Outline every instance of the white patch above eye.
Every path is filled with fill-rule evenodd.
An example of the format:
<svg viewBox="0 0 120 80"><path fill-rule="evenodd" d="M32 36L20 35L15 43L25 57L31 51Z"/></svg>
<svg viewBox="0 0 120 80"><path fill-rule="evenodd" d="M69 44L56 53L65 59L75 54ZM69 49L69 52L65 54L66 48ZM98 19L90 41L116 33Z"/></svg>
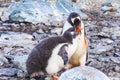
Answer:
<svg viewBox="0 0 120 80"><path fill-rule="evenodd" d="M79 16L71 19L71 20L73 24L75 19L79 19L80 21L80 17Z"/></svg>

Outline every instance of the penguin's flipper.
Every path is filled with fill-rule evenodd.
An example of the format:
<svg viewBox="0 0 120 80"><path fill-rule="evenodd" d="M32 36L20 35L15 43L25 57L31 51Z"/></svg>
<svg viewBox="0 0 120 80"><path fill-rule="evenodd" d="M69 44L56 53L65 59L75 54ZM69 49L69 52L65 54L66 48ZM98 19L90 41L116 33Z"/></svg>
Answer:
<svg viewBox="0 0 120 80"><path fill-rule="evenodd" d="M86 62L88 59L88 41L86 35L85 37L85 41L86 53Z"/></svg>

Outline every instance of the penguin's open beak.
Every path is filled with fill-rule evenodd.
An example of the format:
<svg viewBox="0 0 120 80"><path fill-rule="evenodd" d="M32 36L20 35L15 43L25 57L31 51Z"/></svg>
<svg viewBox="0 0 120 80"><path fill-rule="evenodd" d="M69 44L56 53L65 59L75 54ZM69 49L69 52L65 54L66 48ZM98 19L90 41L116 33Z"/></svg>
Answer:
<svg viewBox="0 0 120 80"><path fill-rule="evenodd" d="M75 30L76 33L81 33L81 29L82 30L84 29L81 27L76 27Z"/></svg>

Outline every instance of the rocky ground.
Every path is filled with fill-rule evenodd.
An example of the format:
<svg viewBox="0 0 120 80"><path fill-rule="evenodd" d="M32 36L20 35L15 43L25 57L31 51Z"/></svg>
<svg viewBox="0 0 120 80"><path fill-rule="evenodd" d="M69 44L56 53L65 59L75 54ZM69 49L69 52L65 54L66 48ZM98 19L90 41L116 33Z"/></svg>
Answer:
<svg viewBox="0 0 120 80"><path fill-rule="evenodd" d="M90 66L94 67L103 72L109 77L112 79L110 80L120 80L120 13L119 13L116 11L109 11L104 13L99 9L92 9L94 10L84 11L90 18L87 20L83 20L85 25L87 35L89 42L89 58L87 64L89 66ZM46 37L54 35L59 35L62 29L62 26L58 27L52 26L47 26L44 24L38 24L34 25L30 23L12 23L8 21L0 21L0 80L26 80L25 77L25 72L24 72L21 70L21 66L16 66L19 64L22 64L22 61L24 62L24 55L25 57L27 53L28 55L32 49L38 42ZM21 60L21 63L18 63L16 62L17 60ZM1 11L3 8L2 6ZM10 56L7 55L12 55ZM20 57L17 56L22 56Z"/></svg>
<svg viewBox="0 0 120 80"><path fill-rule="evenodd" d="M89 40L89 56L88 65L91 66L92 66L102 71L110 77L114 78L115 77L117 78L112 80L120 80L120 44L119 46L120 42L120 16L115 16L116 14L115 12L111 12L103 15L104 14L100 14L100 12L92 11L89 12L87 12L89 16L92 16L93 18L94 19L90 21L86 21L84 22L86 27L87 36Z"/></svg>

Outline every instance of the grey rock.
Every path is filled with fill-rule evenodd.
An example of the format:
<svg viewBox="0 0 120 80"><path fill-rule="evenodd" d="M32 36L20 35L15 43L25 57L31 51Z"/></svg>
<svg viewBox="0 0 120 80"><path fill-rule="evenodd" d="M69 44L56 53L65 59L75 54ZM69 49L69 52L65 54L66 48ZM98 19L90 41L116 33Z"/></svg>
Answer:
<svg viewBox="0 0 120 80"><path fill-rule="evenodd" d="M0 80L17 80L17 78L11 77L2 76L1 75Z"/></svg>
<svg viewBox="0 0 120 80"><path fill-rule="evenodd" d="M111 57L111 60L116 63L120 64L120 57Z"/></svg>
<svg viewBox="0 0 120 80"><path fill-rule="evenodd" d="M20 69L25 72L26 72L26 63L28 56L29 55L20 55L22 56L17 55L19 56L14 56L14 60L12 61L13 63L14 64ZM19 76L24 76L20 73L22 72L18 73Z"/></svg>
<svg viewBox="0 0 120 80"><path fill-rule="evenodd" d="M29 22L34 24L39 23L43 23L47 25L52 25L59 26L63 25L63 24L70 12L78 12L81 16L82 17L84 18L82 19L87 18L89 17L84 13L78 10L74 9L74 7L67 2L65 1L67 0L60 0L56 2L52 1L30 1L20 2L16 2L11 4L6 12L4 12L6 17L8 15L10 20L12 21L25 22ZM4 14L3 15L4 17Z"/></svg>
<svg viewBox="0 0 120 80"><path fill-rule="evenodd" d="M53 28L55 29L51 29L51 33L53 33L54 35L54 33L58 35L60 35L62 30L62 28Z"/></svg>
<svg viewBox="0 0 120 80"><path fill-rule="evenodd" d="M120 80L120 78L114 77L110 77L110 80Z"/></svg>
<svg viewBox="0 0 120 80"><path fill-rule="evenodd" d="M113 56L116 57L120 57L120 53L118 52L119 53L114 53Z"/></svg>
<svg viewBox="0 0 120 80"><path fill-rule="evenodd" d="M1 75L0 80L8 80L9 78L10 77L2 76Z"/></svg>
<svg viewBox="0 0 120 80"><path fill-rule="evenodd" d="M117 22L109 23L112 27L119 27L120 25L119 21L115 21Z"/></svg>
<svg viewBox="0 0 120 80"><path fill-rule="evenodd" d="M18 80L18 79L13 77L9 77L8 80Z"/></svg>
<svg viewBox="0 0 120 80"><path fill-rule="evenodd" d="M16 75L19 71L19 69L13 68L2 68L4 69L0 69L0 75L3 76L3 75L6 76L12 76Z"/></svg>
<svg viewBox="0 0 120 80"><path fill-rule="evenodd" d="M115 0L107 0L105 1L107 2L103 3L102 7L103 6L101 9L102 12L103 10L103 13L110 11L111 13L111 11L115 11L119 12L120 10L120 1L118 0L113 1Z"/></svg>
<svg viewBox="0 0 120 80"><path fill-rule="evenodd" d="M107 33L111 32L110 33L112 32L112 28L107 27L103 27L102 30L102 32Z"/></svg>
<svg viewBox="0 0 120 80"><path fill-rule="evenodd" d="M32 35L20 32L1 32L0 43L1 44L0 47L4 48L2 49L3 53L8 54L16 54L16 53L20 54L25 53L29 53L30 52L30 48L31 50L37 42L32 40L34 39Z"/></svg>
<svg viewBox="0 0 120 80"><path fill-rule="evenodd" d="M120 67L119 66L115 66L115 70L114 71L119 73L120 69Z"/></svg>
<svg viewBox="0 0 120 80"><path fill-rule="evenodd" d="M98 37L105 38L110 38L110 35L106 34L108 33L101 32L97 34Z"/></svg>
<svg viewBox="0 0 120 80"><path fill-rule="evenodd" d="M40 42L41 40L49 36L48 35L48 34L45 33L39 34L35 32L32 34L36 40Z"/></svg>
<svg viewBox="0 0 120 80"><path fill-rule="evenodd" d="M110 11L114 8L111 7L105 6L101 8L101 11L104 13L108 11Z"/></svg>
<svg viewBox="0 0 120 80"><path fill-rule="evenodd" d="M111 28L107 27L103 27L102 32L97 35L104 36L105 34L105 38L106 37L112 37L112 39L118 39L116 38L120 37L120 26L119 28L120 24L119 22L113 22L115 23L110 23L110 24L112 27ZM109 34L109 35L108 36L108 34ZM112 36L110 36L110 35L111 35Z"/></svg>
<svg viewBox="0 0 120 80"><path fill-rule="evenodd" d="M65 72L61 75L59 80L110 80L105 74L98 70L94 68L87 66L79 66L81 67L77 67Z"/></svg>
<svg viewBox="0 0 120 80"><path fill-rule="evenodd" d="M118 39L116 38L120 37L120 29L117 30L116 29L112 36L113 39Z"/></svg>
<svg viewBox="0 0 120 80"><path fill-rule="evenodd" d="M10 19L7 17L9 16L2 16L3 14L6 15L4 12L7 10L7 7L3 7L1 8L0 9L0 17L2 21Z"/></svg>
<svg viewBox="0 0 120 80"><path fill-rule="evenodd" d="M18 70L17 77L21 77L21 78L25 77L26 74L21 70L19 72Z"/></svg>
<svg viewBox="0 0 120 80"><path fill-rule="evenodd" d="M96 67L100 65L98 64L99 62L95 60L93 60L91 59L89 63L89 66L96 66Z"/></svg>
<svg viewBox="0 0 120 80"><path fill-rule="evenodd" d="M4 62L0 59L0 66L3 66Z"/></svg>
<svg viewBox="0 0 120 80"><path fill-rule="evenodd" d="M114 41L108 38L106 39L102 39L102 42L109 44L112 44Z"/></svg>
<svg viewBox="0 0 120 80"><path fill-rule="evenodd" d="M14 60L14 57L12 55L4 54L4 57L10 60Z"/></svg>
<svg viewBox="0 0 120 80"><path fill-rule="evenodd" d="M9 62L7 59L7 58L4 57L3 53L0 53L0 66L2 66L6 63L10 63Z"/></svg>
<svg viewBox="0 0 120 80"><path fill-rule="evenodd" d="M75 0L77 2L73 2L72 6L73 4L74 8L78 9L85 10L93 9L94 7L99 8L103 2L107 1L105 0L101 0L103 1L99 0L95 1L97 0ZM73 1L74 1L74 0L73 0Z"/></svg>
<svg viewBox="0 0 120 80"><path fill-rule="evenodd" d="M110 45L102 46L104 45L96 45L96 47L91 51L95 54L101 54L101 53L109 51L113 49L114 48Z"/></svg>
<svg viewBox="0 0 120 80"><path fill-rule="evenodd" d="M40 34L44 33L45 32L41 29L37 30L36 32Z"/></svg>
<svg viewBox="0 0 120 80"><path fill-rule="evenodd" d="M99 57L98 59L101 61L105 62L109 62L110 60L110 58L108 57Z"/></svg>

